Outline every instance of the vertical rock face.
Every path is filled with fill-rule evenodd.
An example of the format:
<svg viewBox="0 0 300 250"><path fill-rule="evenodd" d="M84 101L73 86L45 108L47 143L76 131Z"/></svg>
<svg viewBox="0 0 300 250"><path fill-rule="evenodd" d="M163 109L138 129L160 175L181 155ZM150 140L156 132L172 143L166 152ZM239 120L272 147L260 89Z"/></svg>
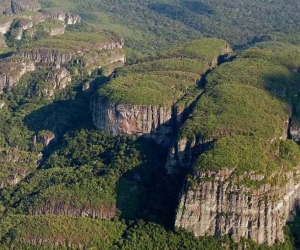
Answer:
<svg viewBox="0 0 300 250"><path fill-rule="evenodd" d="M299 121L296 121L292 119L290 124L289 131L291 138L298 143L300 143L300 126Z"/></svg>
<svg viewBox="0 0 300 250"><path fill-rule="evenodd" d="M34 63L28 60L21 59L19 58L15 58L17 59L8 60L4 60L0 62L0 93L2 93L3 89L5 89L9 90L14 84L18 82L25 73L36 70L35 69L35 67Z"/></svg>
<svg viewBox="0 0 300 250"><path fill-rule="evenodd" d="M44 17L59 20L65 22L65 24L69 25L73 25L81 21L81 17L79 15L70 13L67 13L60 10L56 11L51 10L51 11L46 10L42 10L42 13Z"/></svg>
<svg viewBox="0 0 300 250"><path fill-rule="evenodd" d="M75 53L76 52L70 53L72 52L62 52L49 50L45 48L46 49L41 48L41 49L26 50L17 52L18 55L31 60L37 63L52 64L60 64L58 65L69 63L67 62L71 61L72 57Z"/></svg>
<svg viewBox="0 0 300 250"><path fill-rule="evenodd" d="M41 143L44 148L45 148L52 142L56 140L56 137L54 133L50 131L40 131L36 137L35 135L34 142L36 142Z"/></svg>
<svg viewBox="0 0 300 250"><path fill-rule="evenodd" d="M35 11L40 9L40 6L37 0L2 0L1 3L0 9L1 13L8 14L15 14L26 11Z"/></svg>
<svg viewBox="0 0 300 250"><path fill-rule="evenodd" d="M259 243L266 243L270 245L274 244L276 240L284 241L284 236L283 227L288 219L292 221L296 206L299 205L300 195L300 185L293 177L293 173L286 173L283 177L285 180L285 184L280 186L265 184L258 188L247 188L237 184L237 179L231 177L232 172L228 170L214 172L196 173L198 180L198 184L186 184L181 195L180 203L176 217L175 227L184 228L192 232L197 236L210 235L220 236L225 235L229 235L236 240L243 237L252 239ZM255 180L261 180L264 176L247 174L243 177Z"/></svg>
<svg viewBox="0 0 300 250"><path fill-rule="evenodd" d="M48 65L63 65L68 63L78 54L82 54L90 51L99 50L112 50L122 48L124 42L120 41L116 41L118 42L114 42L104 43L100 42L93 45L93 47L83 47L81 51L76 51L71 49L67 49L59 48L55 49L47 47L42 47L38 49L33 49L31 48L18 51L16 54L21 57L28 58L33 61L37 63L42 63ZM125 56L123 52L119 55L114 58L114 53L111 51L112 57L108 56L107 63L103 62L104 65L110 64L112 62L119 59L125 61Z"/></svg>
<svg viewBox="0 0 300 250"><path fill-rule="evenodd" d="M56 69L52 72L50 70L49 75L48 81L51 83L52 83L54 89L63 89L71 82L71 78L70 73L67 69L63 67L64 68Z"/></svg>
<svg viewBox="0 0 300 250"><path fill-rule="evenodd" d="M11 9L10 11L15 14L20 13L18 12L31 11L35 11L40 9L40 6L37 0L11 0Z"/></svg>
<svg viewBox="0 0 300 250"><path fill-rule="evenodd" d="M64 25L63 27L51 28L46 31L48 32L50 36L61 35L59 34L64 34L65 30L65 29Z"/></svg>
<svg viewBox="0 0 300 250"><path fill-rule="evenodd" d="M177 141L174 146L170 148L168 155L167 161L165 166L168 172L169 173L173 173L177 171L181 168L189 169L190 168L193 161L193 158L195 154L196 146L195 148L196 142L197 141L184 138L182 139Z"/></svg>
<svg viewBox="0 0 300 250"><path fill-rule="evenodd" d="M133 134L138 135L150 134L152 131L151 137L157 140L158 143L162 143L165 138L165 134L172 133L172 124L171 120L172 114L172 110L166 108L154 106L123 104L119 104L111 102L101 97L97 96L92 99L91 108L93 116L93 122L97 128L114 134L114 135L121 134Z"/></svg>

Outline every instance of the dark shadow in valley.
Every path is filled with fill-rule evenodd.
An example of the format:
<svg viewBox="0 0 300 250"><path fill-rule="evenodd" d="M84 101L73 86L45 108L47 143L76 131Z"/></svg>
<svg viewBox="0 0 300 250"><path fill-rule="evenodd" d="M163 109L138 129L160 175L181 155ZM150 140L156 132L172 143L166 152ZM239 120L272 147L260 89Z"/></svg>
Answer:
<svg viewBox="0 0 300 250"><path fill-rule="evenodd" d="M25 116L24 122L30 130L36 133L36 137L38 138L40 133L47 131L53 133L54 137L45 147L43 151L44 158L51 154L54 147L61 142L63 135L70 131L73 131L77 129L91 129L95 128L93 124L91 111L90 110L90 101L91 97L97 89L100 86L108 80L104 77L97 77L93 80L89 81L85 91L82 90L85 83L87 82L83 82L77 86L73 87L73 90L76 91L76 96L61 100L55 100L50 104L42 107Z"/></svg>
<svg viewBox="0 0 300 250"><path fill-rule="evenodd" d="M191 11L197 14L202 15L213 15L214 13L213 9L209 6L206 4L202 2L196 1L182 1L181 5L185 7Z"/></svg>
<svg viewBox="0 0 300 250"><path fill-rule="evenodd" d="M154 222L162 225L170 229L174 228L175 213L178 201L178 195L180 192L185 175L184 173L179 173L175 175L169 175L165 167L165 163L168 155L168 150L159 146L151 139L139 137L137 142L141 145L140 149L144 159L143 163L138 167L125 173L119 180L116 187L117 201L117 207L120 211L120 218L128 220L142 220Z"/></svg>
<svg viewBox="0 0 300 250"><path fill-rule="evenodd" d="M9 57L13 55L14 53L11 51L8 52L0 54L0 59L4 59Z"/></svg>

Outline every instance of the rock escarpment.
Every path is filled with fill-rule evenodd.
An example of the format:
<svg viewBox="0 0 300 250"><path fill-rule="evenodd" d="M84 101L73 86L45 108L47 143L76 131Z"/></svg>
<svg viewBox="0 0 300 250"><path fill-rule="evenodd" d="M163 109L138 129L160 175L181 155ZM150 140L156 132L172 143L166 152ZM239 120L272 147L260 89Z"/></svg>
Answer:
<svg viewBox="0 0 300 250"><path fill-rule="evenodd" d="M62 67L63 68L56 69L52 71L49 71L48 77L48 81L51 83L55 90L56 89L64 89L71 81L71 77L70 73L66 68Z"/></svg>
<svg viewBox="0 0 300 250"><path fill-rule="evenodd" d="M198 85L201 78L203 82L205 77L204 73L216 66L219 57L230 51L228 44L224 41L211 39L204 39L192 43L192 45L199 48L194 55L188 53L188 46L192 46L188 43L184 46L175 48L165 52L160 56L164 59L158 59L153 62L148 62L126 67L118 73L119 76L110 83L99 89L98 95L93 98L91 105L94 123L97 128L115 134L134 134L138 136L145 135L154 139L160 144L169 145L182 118L182 114L192 103L194 98L201 94L202 90ZM210 53L210 57L206 57L206 50L200 50L201 46L208 47L216 53ZM177 55L181 52L181 58Z"/></svg>
<svg viewBox="0 0 300 250"><path fill-rule="evenodd" d="M42 13L44 17L61 21L65 23L67 25L75 25L76 23L81 21L81 17L77 14L68 13L60 10L49 10L45 9L47 10L42 10L41 13Z"/></svg>
<svg viewBox="0 0 300 250"><path fill-rule="evenodd" d="M26 11L35 11L40 9L40 6L37 0L2 0L1 3L0 11L2 11L2 13L10 15L11 14L15 14Z"/></svg>
<svg viewBox="0 0 300 250"><path fill-rule="evenodd" d="M249 188L239 185L237 179L231 177L233 171L227 170L221 171L210 171L199 173L194 173L194 177L199 183L196 188L187 183L182 192L179 206L176 217L175 226L179 228L185 228L189 231L193 232L196 236L211 235L219 236L230 235L234 240L238 240L242 237L246 238L250 238L261 244L264 243L271 245L278 241L284 241L284 235L283 228L286 224L286 220L292 220L294 215L296 215L296 207L300 205L300 189L299 180L294 179L293 173L285 173L282 177L287 181L285 185L279 186L268 184L264 185L257 189ZM247 174L244 178L255 180L261 180L264 176L252 174Z"/></svg>
<svg viewBox="0 0 300 250"><path fill-rule="evenodd" d="M291 118L290 122L289 133L292 139L298 143L300 143L300 128L299 121L298 121L295 119Z"/></svg>
<svg viewBox="0 0 300 250"><path fill-rule="evenodd" d="M35 69L35 65L32 61L21 58L16 57L12 57L12 58L0 60L0 93L2 93L4 89L6 90L10 90L13 86L15 84L20 80L22 76L28 72L34 71Z"/></svg>
<svg viewBox="0 0 300 250"><path fill-rule="evenodd" d="M172 133L172 109L149 105L135 105L114 103L104 98L103 99L96 97L91 103L91 108L93 111L93 119L94 123L97 128L105 131L109 131L116 135L124 133L127 134L148 135L155 139L161 144L165 138L159 134L161 133L165 134Z"/></svg>
<svg viewBox="0 0 300 250"><path fill-rule="evenodd" d="M48 204L32 210L28 213L31 215L53 214L58 215L69 215L85 217L89 217L95 219L95 218L102 219L112 219L116 214L117 208L116 210L115 204L114 204L109 207L89 207L86 203L86 205L79 208L75 206L71 206L73 204L67 205L63 203L61 204Z"/></svg>
<svg viewBox="0 0 300 250"><path fill-rule="evenodd" d="M24 151L16 149L10 149L6 150L2 149L0 151L0 189L4 188L7 186L14 185L20 182L24 178L31 172L35 169L39 161L39 155L35 153L31 153Z"/></svg>
<svg viewBox="0 0 300 250"><path fill-rule="evenodd" d="M57 36L53 37L53 40L50 38L41 42L37 44L37 48L27 47L29 48L21 49L17 52L17 55L28 58L36 63L41 63L48 66L55 65L60 66L65 65L73 60L73 64L78 62L80 57L85 54L92 51L106 50L108 51L122 48L124 44L123 40L104 42L101 41L101 35L99 35L99 41L91 42L90 40L88 43L88 37L86 37L86 42L79 43L81 42L76 43L76 37L72 37L69 33L65 35ZM108 56L107 62L103 62L102 66L106 65L119 60L125 61L125 57L123 51L119 57L112 56L111 58ZM102 65L98 56L98 66ZM84 63L85 66L89 65L88 63ZM82 36L87 35L88 35L83 33ZM48 44L52 44L51 48ZM82 35L79 32L78 36ZM107 53L113 53L112 51Z"/></svg>
<svg viewBox="0 0 300 250"><path fill-rule="evenodd" d="M184 168L189 172L179 197L179 204L176 216L175 227L185 229L199 236L207 235L220 236L228 235L237 242L242 237L251 239L261 244L265 243L271 245L285 240L283 227L296 216L296 209L299 205L300 195L300 156L299 147L290 137L297 141L298 135L298 126L290 120L292 107L277 98L282 88L286 88L292 81L293 87L298 85L296 77L285 65L278 64L278 58L291 52L274 50L274 55L270 51L268 62L259 57L265 53L264 49L268 48L268 44L264 44L263 48L259 49L255 47L237 54L237 59L219 66L207 77L205 94L197 102L193 111L180 129L175 147L171 148L166 166L170 174ZM279 85L276 79L268 80L267 76L273 76L274 67L287 74L282 79L285 85ZM284 98L294 98L287 91Z"/></svg>

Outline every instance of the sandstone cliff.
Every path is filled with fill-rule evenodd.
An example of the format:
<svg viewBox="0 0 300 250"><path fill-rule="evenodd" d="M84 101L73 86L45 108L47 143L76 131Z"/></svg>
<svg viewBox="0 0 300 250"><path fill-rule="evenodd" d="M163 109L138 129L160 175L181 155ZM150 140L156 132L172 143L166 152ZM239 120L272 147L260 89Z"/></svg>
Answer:
<svg viewBox="0 0 300 250"><path fill-rule="evenodd" d="M71 61L73 55L75 55L75 52L71 52L67 51L67 52L51 50L51 48L42 48L38 49L30 48L29 49L17 51L17 55L31 60L36 63L43 63L49 65L54 64L61 65L66 64Z"/></svg>
<svg viewBox="0 0 300 250"><path fill-rule="evenodd" d="M298 143L300 142L300 125L298 120L292 117L290 121L289 133L292 139Z"/></svg>
<svg viewBox="0 0 300 250"><path fill-rule="evenodd" d="M40 9L40 6L37 0L2 0L1 3L0 11L5 14L15 14L26 11L35 11Z"/></svg>
<svg viewBox="0 0 300 250"><path fill-rule="evenodd" d="M31 172L35 169L37 165L39 160L39 156L35 153L30 153L16 149L11 149L7 150L1 149L0 152L0 189L4 188L4 187L17 184Z"/></svg>
<svg viewBox="0 0 300 250"><path fill-rule="evenodd" d="M175 226L178 228L185 228L197 236L210 235L219 236L226 235L230 235L234 240L238 240L242 237L252 239L259 243L266 243L271 245L277 241L284 241L284 235L283 228L287 220L292 220L295 215L296 206L300 206L300 189L299 180L294 178L294 174L291 172L286 173L282 176L286 183L280 186L268 184L263 185L258 188L249 188L239 185L236 177L232 177L232 170L224 170L222 171L211 171L194 173L192 178L197 179L197 186L186 183L182 191L180 202L176 217ZM245 173L245 175L237 177L258 181L262 180L264 176L251 173Z"/></svg>
<svg viewBox="0 0 300 250"><path fill-rule="evenodd" d="M63 22L68 25L72 25L76 24L76 23L81 21L81 17L77 14L67 13L63 11L58 9L59 10L48 9L50 10L44 9L40 11L42 13L44 17L58 20Z"/></svg>
<svg viewBox="0 0 300 250"><path fill-rule="evenodd" d="M89 75L93 72L92 71L98 68L102 68L103 66L107 66L115 63L119 63L121 67L124 63L125 65L126 59L125 55L122 49L112 49L106 50L108 49L105 50L93 51L89 52L82 56L77 58L74 64L79 64L83 67L84 67L86 71ZM108 72L107 76L108 75L109 75L113 72Z"/></svg>
<svg viewBox="0 0 300 250"><path fill-rule="evenodd" d="M111 205L106 207L105 206L101 207L95 207L91 206L90 208L88 204L86 204L79 208L71 204L67 205L62 202L62 204L48 204L35 209L34 209L28 213L31 215L51 214L60 215L71 215L78 216L95 218L102 219L112 219L116 214L117 209L116 208L114 204Z"/></svg>
<svg viewBox="0 0 300 250"><path fill-rule="evenodd" d="M6 90L10 90L14 84L18 82L25 73L36 70L35 69L35 67L34 63L28 60L16 57L14 58L15 57L8 59L4 59L0 61L0 93L2 93L4 89Z"/></svg>
<svg viewBox="0 0 300 250"><path fill-rule="evenodd" d="M118 77L100 89L98 95L93 99L91 107L94 123L98 129L101 129L114 134L134 134L139 136L143 135L155 139L159 144L170 145L178 129L194 102L202 92L200 85L205 82L206 73L216 67L221 56L231 52L229 45L225 41L219 40L204 39L173 48L161 54L157 60L134 65L126 67L118 72ZM207 55L203 48L209 48L214 52ZM193 46L195 53L191 53L189 46ZM111 96L110 93L118 93ZM87 59L85 62L90 63Z"/></svg>
<svg viewBox="0 0 300 250"><path fill-rule="evenodd" d="M122 104L110 102L109 100L95 96L91 102L91 109L93 112L93 122L97 128L106 131L111 132L115 135L122 134L146 135L150 136L159 143L165 143L166 135L172 133L172 110L169 108L154 106Z"/></svg>
<svg viewBox="0 0 300 250"><path fill-rule="evenodd" d="M40 6L37 0L11 0L11 12L15 14L20 12L29 11L35 11L40 9Z"/></svg>
<svg viewBox="0 0 300 250"><path fill-rule="evenodd" d="M78 62L77 57L80 57L81 55L91 51L98 50L112 50L124 47L123 46L123 42L118 41L106 42L105 43L101 41L93 44L88 44L84 46L78 48L58 47L59 46L54 47L50 47L42 44L39 48L31 48L31 47L24 49L20 49L16 54L25 58L28 58L36 63L42 63L48 65L64 65L68 63L74 58L74 63ZM121 60L125 61L123 52L120 57L116 57L108 58L108 64L116 60ZM98 67L102 64L97 61ZM76 41L69 41L73 43Z"/></svg>
<svg viewBox="0 0 300 250"><path fill-rule="evenodd" d="M70 73L66 68L62 67L63 68L56 69L52 71L49 71L48 77L47 81L50 82L54 89L64 89L71 81L71 77Z"/></svg>

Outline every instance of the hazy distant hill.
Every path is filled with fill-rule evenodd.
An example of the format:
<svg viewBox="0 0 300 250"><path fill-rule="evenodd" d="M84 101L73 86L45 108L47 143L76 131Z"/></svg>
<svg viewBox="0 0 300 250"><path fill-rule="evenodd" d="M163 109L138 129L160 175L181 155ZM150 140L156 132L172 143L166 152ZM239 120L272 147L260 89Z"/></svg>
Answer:
<svg viewBox="0 0 300 250"><path fill-rule="evenodd" d="M112 0L64 0L60 1L56 0L40 0L41 6L59 6L80 13L85 21L99 25L104 28L112 29L124 36L129 46L136 49L140 48L144 51L152 51L156 48L169 46L173 43L179 43L192 38L198 38L201 36L215 37L224 39L234 46L241 45L251 42L255 36L272 31L294 32L300 29L300 3L292 0L275 1L253 0L255 1L237 0L230 1L208 0L199 1L175 0L166 0L162 1L152 0L126 0L122 1Z"/></svg>

